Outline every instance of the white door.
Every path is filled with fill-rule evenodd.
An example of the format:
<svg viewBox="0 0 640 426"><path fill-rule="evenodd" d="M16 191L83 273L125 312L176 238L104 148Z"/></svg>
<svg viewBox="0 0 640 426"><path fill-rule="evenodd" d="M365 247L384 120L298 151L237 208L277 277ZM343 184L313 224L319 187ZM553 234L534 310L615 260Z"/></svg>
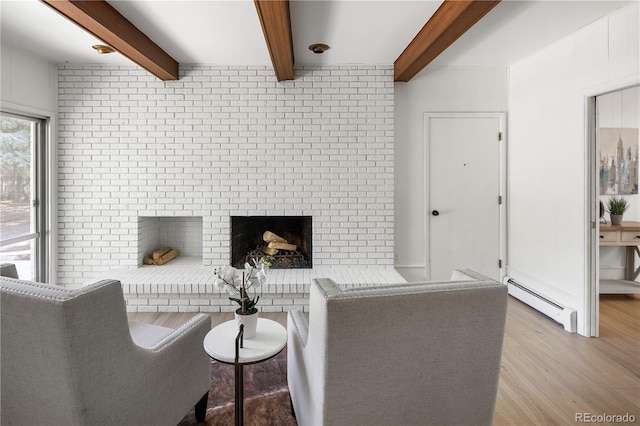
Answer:
<svg viewBox="0 0 640 426"><path fill-rule="evenodd" d="M425 131L428 160L427 187L427 249L429 276L431 280L448 280L453 269L472 269L496 280L501 280L501 254L504 250L503 220L500 216L504 209L504 172L502 168L505 149L500 146L505 144L503 126L504 114L436 114L426 113L425 118Z"/></svg>

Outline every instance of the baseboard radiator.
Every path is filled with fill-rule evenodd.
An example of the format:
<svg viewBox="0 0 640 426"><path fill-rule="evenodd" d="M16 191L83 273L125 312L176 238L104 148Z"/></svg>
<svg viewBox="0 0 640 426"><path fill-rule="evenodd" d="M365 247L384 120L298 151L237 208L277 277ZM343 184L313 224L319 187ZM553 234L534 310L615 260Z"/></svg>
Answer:
<svg viewBox="0 0 640 426"><path fill-rule="evenodd" d="M508 293L518 299L559 323L563 325L565 330L571 333L577 333L577 314L575 309L566 307L543 296L534 291L522 284L509 277L505 277L504 282L508 287Z"/></svg>

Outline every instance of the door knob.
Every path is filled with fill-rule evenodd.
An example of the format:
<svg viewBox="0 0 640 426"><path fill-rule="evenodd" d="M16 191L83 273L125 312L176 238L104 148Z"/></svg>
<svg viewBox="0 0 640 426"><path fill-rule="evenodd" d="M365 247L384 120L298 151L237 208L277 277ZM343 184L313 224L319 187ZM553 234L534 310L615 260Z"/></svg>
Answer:
<svg viewBox="0 0 640 426"><path fill-rule="evenodd" d="M433 210L432 213L433 216L438 216L439 214L440 213L436 210Z"/></svg>

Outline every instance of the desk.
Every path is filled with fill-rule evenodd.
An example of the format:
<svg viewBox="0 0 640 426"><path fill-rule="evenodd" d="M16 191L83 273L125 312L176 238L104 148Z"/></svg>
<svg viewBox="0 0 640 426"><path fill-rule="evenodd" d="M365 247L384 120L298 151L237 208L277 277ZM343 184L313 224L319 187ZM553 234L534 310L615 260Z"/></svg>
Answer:
<svg viewBox="0 0 640 426"><path fill-rule="evenodd" d="M635 281L640 275L640 265L636 270L635 263L636 254L640 258L640 222L624 221L622 225L616 226L608 224L600 224L599 237L600 246L619 246L626 247L626 255L625 280L601 280L601 293L606 293L610 292L617 293L640 293L640 283ZM615 291L608 290L602 291L603 282L608 289L615 288Z"/></svg>
<svg viewBox="0 0 640 426"><path fill-rule="evenodd" d="M243 366L264 361L275 356L285 347L287 340L287 333L285 328L280 324L272 320L259 318L256 331L256 336L250 339L244 339L238 351L238 357L236 361L236 339L238 335L238 326L235 320L228 321L213 328L205 337L203 344L205 350L210 357L220 362L234 364L235 368L235 425L243 425Z"/></svg>

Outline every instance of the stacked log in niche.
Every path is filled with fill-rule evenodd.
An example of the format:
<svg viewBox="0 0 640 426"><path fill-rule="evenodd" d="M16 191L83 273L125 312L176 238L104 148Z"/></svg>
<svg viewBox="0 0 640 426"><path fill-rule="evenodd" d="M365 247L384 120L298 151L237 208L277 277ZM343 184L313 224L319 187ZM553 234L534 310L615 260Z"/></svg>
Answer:
<svg viewBox="0 0 640 426"><path fill-rule="evenodd" d="M168 248L164 248L155 251L148 256L144 258L143 263L149 265L154 265L161 266L174 259L179 256L179 251L176 249Z"/></svg>

